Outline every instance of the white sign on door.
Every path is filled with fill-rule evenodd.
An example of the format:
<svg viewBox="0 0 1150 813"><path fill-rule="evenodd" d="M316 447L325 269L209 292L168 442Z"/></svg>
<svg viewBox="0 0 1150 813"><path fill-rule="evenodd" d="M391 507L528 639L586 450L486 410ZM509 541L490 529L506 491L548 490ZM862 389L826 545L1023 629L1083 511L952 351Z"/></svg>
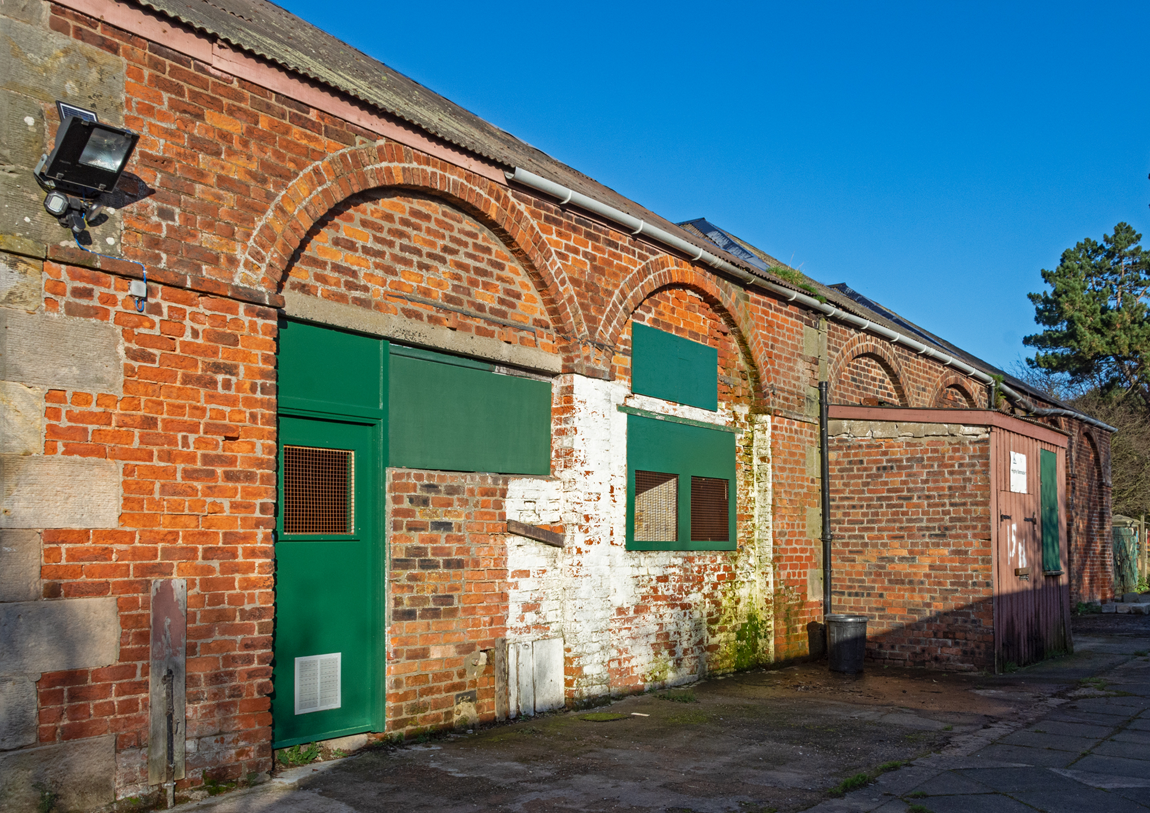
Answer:
<svg viewBox="0 0 1150 813"><path fill-rule="evenodd" d="M1014 493L1027 493L1027 459L1025 454L1014 452L1010 452L1010 491Z"/></svg>

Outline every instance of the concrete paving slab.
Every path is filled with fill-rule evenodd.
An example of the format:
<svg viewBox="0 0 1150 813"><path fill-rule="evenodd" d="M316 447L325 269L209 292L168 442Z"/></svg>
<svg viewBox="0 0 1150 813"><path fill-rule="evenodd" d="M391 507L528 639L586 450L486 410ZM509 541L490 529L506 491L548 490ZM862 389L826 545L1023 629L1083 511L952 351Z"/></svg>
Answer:
<svg viewBox="0 0 1150 813"><path fill-rule="evenodd" d="M1143 716L1130 721L1125 728L1126 731L1150 731L1150 718Z"/></svg>
<svg viewBox="0 0 1150 813"><path fill-rule="evenodd" d="M1026 729L1031 733L1047 735L1097 739L1103 738L1114 732L1118 726L1067 722L1054 720L1047 718Z"/></svg>
<svg viewBox="0 0 1150 813"><path fill-rule="evenodd" d="M1111 775L1121 777L1128 777L1142 779L1150 776L1150 761L1139 759L1122 758L1113 756L1104 756L1088 755L1072 765L1077 770Z"/></svg>
<svg viewBox="0 0 1150 813"><path fill-rule="evenodd" d="M1133 759L1146 763L1146 775L1150 776L1150 749L1145 746L1150 743L1150 732L1141 732L1145 738L1140 742L1131 743L1127 741L1120 741L1116 738L1123 734L1117 735L1091 749L1092 755ZM1131 736L1135 736L1140 732L1133 732Z"/></svg>
<svg viewBox="0 0 1150 813"><path fill-rule="evenodd" d="M1090 698L1076 701L1075 705L1081 710L1089 712L1095 712L1112 716L1121 715L1125 710L1130 717L1150 707L1150 699L1134 696L1117 696L1102 698Z"/></svg>
<svg viewBox="0 0 1150 813"><path fill-rule="evenodd" d="M966 794L979 794L994 793L993 789L977 781L972 774L963 775L951 771L947 771L930 778L914 787L911 791L924 793L928 796L946 796Z"/></svg>
<svg viewBox="0 0 1150 813"><path fill-rule="evenodd" d="M1081 753L1090 750L1101 738L1074 737L1054 734L1038 733L1032 730L1017 732L999 740L999 744Z"/></svg>
<svg viewBox="0 0 1150 813"><path fill-rule="evenodd" d="M1045 719L1056 721L1073 722L1100 725L1108 725L1119 726L1131 717L1128 709L1114 710L1114 713L1105 713L1076 708L1076 706L1064 706L1049 714Z"/></svg>
<svg viewBox="0 0 1150 813"><path fill-rule="evenodd" d="M996 791L1012 794L1019 791L1053 789L1073 789L1080 785L1074 780L1042 767L1020 767L1012 768L969 769L958 772L963 776L974 780Z"/></svg>
<svg viewBox="0 0 1150 813"><path fill-rule="evenodd" d="M876 792L899 796L912 790L938 772L933 769L913 764L902 768L882 774L871 786Z"/></svg>
<svg viewBox="0 0 1150 813"><path fill-rule="evenodd" d="M1146 800L1150 799L1150 794L1145 789L1139 788L1119 788L1111 791L1114 795L1125 798L1140 804L1150 810L1150 803Z"/></svg>
<svg viewBox="0 0 1150 813"><path fill-rule="evenodd" d="M933 813L1034 813L1034 808L1002 794L983 794L979 795L937 796L924 800L908 800L912 805L916 803L928 808ZM903 802L903 813L907 810L907 803Z"/></svg>
<svg viewBox="0 0 1150 813"><path fill-rule="evenodd" d="M1077 788L1052 790L1029 790L1012 793L1012 797L1047 813L1145 813L1146 808L1135 802L1099 789L1079 785Z"/></svg>
<svg viewBox="0 0 1150 813"><path fill-rule="evenodd" d="M1018 746L996 744L987 747L976 753L977 756L1030 766L1051 767L1067 767L1080 757L1080 752L1059 751L1040 748L1029 748Z"/></svg>
<svg viewBox="0 0 1150 813"><path fill-rule="evenodd" d="M1139 746L1136 750L1143 754L1150 755L1150 730L1125 730L1109 738L1109 742L1118 743L1124 743L1130 746Z"/></svg>
<svg viewBox="0 0 1150 813"><path fill-rule="evenodd" d="M1056 773L1087 785L1105 790L1117 790L1127 788L1142 789L1142 795L1147 804L1150 804L1150 777L1126 777L1107 774L1093 773L1072 769L1051 769Z"/></svg>
<svg viewBox="0 0 1150 813"><path fill-rule="evenodd" d="M209 810L213 813L355 813L354 808L335 800L328 799L317 793L297 789L288 785L276 783L234 792L221 797L208 799L177 808L190 813Z"/></svg>

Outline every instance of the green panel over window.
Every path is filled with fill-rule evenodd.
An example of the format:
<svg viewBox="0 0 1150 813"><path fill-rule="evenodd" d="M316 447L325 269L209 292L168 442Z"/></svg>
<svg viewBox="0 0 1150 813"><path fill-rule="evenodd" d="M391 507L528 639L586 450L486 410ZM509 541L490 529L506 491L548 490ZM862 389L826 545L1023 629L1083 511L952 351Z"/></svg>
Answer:
<svg viewBox="0 0 1150 813"><path fill-rule="evenodd" d="M550 474L551 383L496 374L469 362L424 351L416 356L396 347L390 362L390 465L410 468L543 475Z"/></svg>
<svg viewBox="0 0 1150 813"><path fill-rule="evenodd" d="M279 325L279 355L278 388L281 407L318 410L346 414L368 413L377 417L384 406L383 373L386 368L388 342L381 339L300 322L283 320Z"/></svg>
<svg viewBox="0 0 1150 813"><path fill-rule="evenodd" d="M736 546L736 472L736 437L732 432L628 415L628 462L627 548L633 550L734 550ZM655 539L636 538L637 478L641 500L651 497L646 507L652 514L639 519L640 530L646 528ZM658 508L668 500L676 506L675 517L663 517ZM726 511L726 522L715 515L716 506L721 506L724 500ZM723 529L727 538L716 538L715 529ZM692 501L699 516L692 518Z"/></svg>
<svg viewBox="0 0 1150 813"><path fill-rule="evenodd" d="M1061 570L1060 551L1057 458L1056 453L1041 449L1040 458L1041 480L1041 513L1043 569L1048 572Z"/></svg>
<svg viewBox="0 0 1150 813"><path fill-rule="evenodd" d="M680 338L670 333L632 322L632 392L714 411L717 407L717 350L706 345Z"/></svg>

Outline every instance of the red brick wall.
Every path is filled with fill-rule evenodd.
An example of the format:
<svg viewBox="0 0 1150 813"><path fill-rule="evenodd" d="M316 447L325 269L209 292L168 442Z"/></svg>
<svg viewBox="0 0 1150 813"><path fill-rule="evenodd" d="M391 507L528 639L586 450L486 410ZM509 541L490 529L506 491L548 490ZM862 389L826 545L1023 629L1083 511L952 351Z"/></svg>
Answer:
<svg viewBox="0 0 1150 813"><path fill-rule="evenodd" d="M777 656L782 659L806 656L810 651L809 625L822 619L822 596L819 589L811 591L810 574L821 566L820 526L812 527L808 518L820 505L819 470L808 465L809 451L818 447L818 427L816 423L778 417L772 421L773 485L772 526L773 530L775 578L774 612Z"/></svg>
<svg viewBox="0 0 1150 813"><path fill-rule="evenodd" d="M972 400L977 408L986 408L988 395L985 386L958 374L949 368L897 345L892 345L874 336L859 333L844 325L832 322L828 332L828 349L830 360L831 402L836 403L877 405L874 400L881 399L897 406L964 408L968 400ZM970 399L958 392L947 392L948 387L967 390Z"/></svg>
<svg viewBox="0 0 1150 813"><path fill-rule="evenodd" d="M969 393L965 390L957 386L948 386L939 390L933 404L929 405L933 408L944 408L957 409L974 408L975 404Z"/></svg>
<svg viewBox="0 0 1150 813"><path fill-rule="evenodd" d="M994 668L992 553L990 541L989 438L862 439L837 436L830 444L830 470L832 503L834 612L868 615L868 657L888 663L960 670Z"/></svg>
<svg viewBox="0 0 1150 813"><path fill-rule="evenodd" d="M223 768L233 778L271 766L269 701L273 595L272 535L275 501L275 311L150 282L150 300L141 314L127 295L128 281L95 270L45 263L45 310L115 324L121 331L125 353L123 394L50 390L46 398L44 454L108 459L122 464L124 495L117 530L45 530L42 576L44 597L117 596L122 630L118 663L107 668L44 674L38 682L42 744L115 732L121 765L133 768L118 778L120 786L140 784L147 778L143 756L147 735L150 579L184 577L188 584L187 721L189 782L198 783L200 769Z"/></svg>
<svg viewBox="0 0 1150 813"><path fill-rule="evenodd" d="M288 272L287 289L388 314L402 314L405 318L557 353L557 341L542 297L516 257L485 225L442 201L394 191L358 194L344 201L318 221L305 240Z"/></svg>
<svg viewBox="0 0 1150 813"><path fill-rule="evenodd" d="M906 406L905 397L901 392L902 387L883 366L882 360L872 355L860 355L851 360L843 370L837 381L833 382L836 403L901 406Z"/></svg>
<svg viewBox="0 0 1150 813"><path fill-rule="evenodd" d="M495 683L490 651L506 632L508 597L505 500L509 476L453 473L390 469L388 474L389 624L387 635L387 730L393 734L453 726L457 694L476 691L478 719L487 723L495 719ZM469 675L466 659L486 650L485 665Z"/></svg>
<svg viewBox="0 0 1150 813"><path fill-rule="evenodd" d="M1069 557L1070 569L1071 603L1108 601L1114 597L1112 525L1109 488L1101 480L1099 438L1106 445L1102 448L1109 454L1109 433L1092 431L1088 434L1080 429L1073 436L1069 469L1071 475L1069 503L1072 507L1072 514L1068 523L1070 539Z"/></svg>

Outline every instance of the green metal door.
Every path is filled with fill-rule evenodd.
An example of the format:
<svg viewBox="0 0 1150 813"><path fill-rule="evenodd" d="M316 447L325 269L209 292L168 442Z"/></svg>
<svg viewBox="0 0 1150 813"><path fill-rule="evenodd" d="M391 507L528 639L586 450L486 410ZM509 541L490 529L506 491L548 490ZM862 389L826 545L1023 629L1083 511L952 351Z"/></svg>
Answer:
<svg viewBox="0 0 1150 813"><path fill-rule="evenodd" d="M371 730L382 730L383 696L381 426L378 422L361 423L326 419L282 416L280 420L279 510L276 550L276 620L273 671L273 745L277 748Z"/></svg>

